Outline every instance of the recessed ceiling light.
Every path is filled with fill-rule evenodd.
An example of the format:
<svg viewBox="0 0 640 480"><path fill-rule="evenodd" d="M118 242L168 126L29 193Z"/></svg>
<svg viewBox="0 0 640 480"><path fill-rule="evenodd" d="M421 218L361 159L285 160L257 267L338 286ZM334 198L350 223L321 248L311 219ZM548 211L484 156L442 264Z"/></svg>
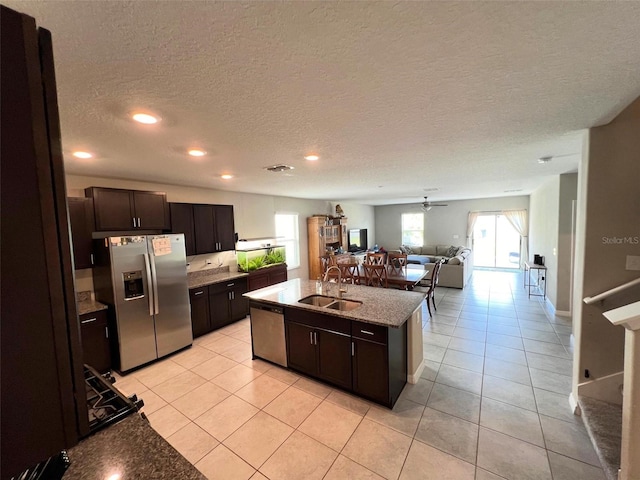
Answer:
<svg viewBox="0 0 640 480"><path fill-rule="evenodd" d="M83 151L76 151L72 153L73 156L80 159L89 159L93 157L93 154Z"/></svg>
<svg viewBox="0 0 640 480"><path fill-rule="evenodd" d="M224 174L219 177L226 180L231 179L233 178L233 175L229 174Z"/></svg>
<svg viewBox="0 0 640 480"><path fill-rule="evenodd" d="M306 160L311 161L315 161L319 159L319 156L314 154L310 155L308 155L304 157Z"/></svg>
<svg viewBox="0 0 640 480"><path fill-rule="evenodd" d="M136 113L132 115L132 119L140 123L145 124L154 124L159 122L160 118L149 114L143 113Z"/></svg>
<svg viewBox="0 0 640 480"><path fill-rule="evenodd" d="M198 157L201 157L205 155L207 153L203 150L199 149L191 149L187 151L190 156Z"/></svg>
<svg viewBox="0 0 640 480"><path fill-rule="evenodd" d="M551 161L553 157L551 156L544 156L537 159L538 163L543 164L547 163Z"/></svg>

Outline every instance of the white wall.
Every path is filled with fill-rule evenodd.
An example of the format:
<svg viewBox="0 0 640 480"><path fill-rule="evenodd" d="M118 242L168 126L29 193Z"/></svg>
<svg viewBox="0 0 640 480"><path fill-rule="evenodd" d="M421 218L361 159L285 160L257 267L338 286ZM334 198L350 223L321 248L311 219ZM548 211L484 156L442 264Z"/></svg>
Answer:
<svg viewBox="0 0 640 480"><path fill-rule="evenodd" d="M233 205L236 232L240 238L262 238L275 236L274 213L297 213L299 217L300 268L289 270L289 278L308 278L308 258L306 218L315 214L325 214L330 215L335 213L335 204L339 202L348 218L348 226L354 225L354 228L368 228L371 232L375 228L373 207L369 206L337 201L312 200L284 197L231 192L209 189L143 182L129 180L67 175L66 180L68 196L84 196L84 189L92 186L166 192L168 202L203 203ZM231 269L236 268L234 252L223 252L218 254L198 255L187 259L191 263L190 270L197 270L215 267L219 264L229 265ZM79 291L92 289L91 275L80 270L76 275L76 287ZM211 260L211 266L206 265L207 260Z"/></svg>
<svg viewBox="0 0 640 480"><path fill-rule="evenodd" d="M557 250L557 295L555 308L559 312L564 312L568 313L571 311L572 291L572 278L573 250L572 246L574 235L572 228L575 228L573 213L573 205L577 198L578 173L560 174L559 211Z"/></svg>
<svg viewBox="0 0 640 480"><path fill-rule="evenodd" d="M559 175L548 180L531 194L530 199L529 232L529 255L532 260L535 253L545 257L546 275L546 292L548 301L555 307L557 295L557 273L558 267L557 252L559 212L560 180Z"/></svg>
<svg viewBox="0 0 640 480"><path fill-rule="evenodd" d="M529 196L511 196L469 200L449 201L439 203L447 203L448 207L434 207L424 214L425 245L449 244L458 245L466 245L467 216L470 211L493 211L529 208ZM389 250L397 249L401 243L401 214L406 213L417 213L422 211L420 204L402 204L402 205L375 206L375 223L376 227L375 238L378 245Z"/></svg>

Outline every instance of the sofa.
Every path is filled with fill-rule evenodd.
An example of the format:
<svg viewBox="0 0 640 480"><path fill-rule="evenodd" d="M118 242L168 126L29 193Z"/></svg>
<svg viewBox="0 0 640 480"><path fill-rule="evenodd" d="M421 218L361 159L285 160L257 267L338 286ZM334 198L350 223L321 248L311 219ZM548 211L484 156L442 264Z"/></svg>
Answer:
<svg viewBox="0 0 640 480"><path fill-rule="evenodd" d="M446 260L440 270L438 285L443 287L464 288L471 276L473 268L473 258L471 249L465 246L442 245L428 246L406 246L402 245L399 250L403 253L407 253L407 262L411 265L420 265L431 273L436 262L442 259Z"/></svg>

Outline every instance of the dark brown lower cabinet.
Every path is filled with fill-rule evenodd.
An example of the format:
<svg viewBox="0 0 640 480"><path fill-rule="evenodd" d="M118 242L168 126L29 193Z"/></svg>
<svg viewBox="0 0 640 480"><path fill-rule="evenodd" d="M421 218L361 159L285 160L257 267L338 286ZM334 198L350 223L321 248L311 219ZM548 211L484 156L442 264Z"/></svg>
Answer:
<svg viewBox="0 0 640 480"><path fill-rule="evenodd" d="M247 281L245 277L233 280L190 289L189 291L191 307L192 329L194 338L205 334L246 317L249 312L249 300L242 295L247 292Z"/></svg>
<svg viewBox="0 0 640 480"><path fill-rule="evenodd" d="M210 316L209 309L209 291L208 286L191 289L189 291L191 310L192 326L193 338L206 334L211 330L209 318Z"/></svg>
<svg viewBox="0 0 640 480"><path fill-rule="evenodd" d="M104 373L111 370L111 359L108 323L107 310L103 310L97 312L85 314L79 316L80 322L81 337L83 352L83 362L91 366L100 373Z"/></svg>
<svg viewBox="0 0 640 480"><path fill-rule="evenodd" d="M266 287L281 282L287 281L288 277L286 264L281 264L249 272L248 281L248 290L251 291Z"/></svg>
<svg viewBox="0 0 640 480"><path fill-rule="evenodd" d="M401 328L394 328L374 325L304 310L288 308L284 310L287 341L288 365L293 369L353 392L358 395L386 406L392 409L406 383L407 373L407 335L406 322Z"/></svg>

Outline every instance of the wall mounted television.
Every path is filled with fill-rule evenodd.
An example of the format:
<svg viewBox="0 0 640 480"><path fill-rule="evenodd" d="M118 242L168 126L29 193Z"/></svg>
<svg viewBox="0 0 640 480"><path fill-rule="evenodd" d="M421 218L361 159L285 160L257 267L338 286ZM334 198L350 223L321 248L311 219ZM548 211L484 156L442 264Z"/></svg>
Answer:
<svg viewBox="0 0 640 480"><path fill-rule="evenodd" d="M367 233L367 229L350 229L348 232L348 251L353 252L366 251L368 248Z"/></svg>

